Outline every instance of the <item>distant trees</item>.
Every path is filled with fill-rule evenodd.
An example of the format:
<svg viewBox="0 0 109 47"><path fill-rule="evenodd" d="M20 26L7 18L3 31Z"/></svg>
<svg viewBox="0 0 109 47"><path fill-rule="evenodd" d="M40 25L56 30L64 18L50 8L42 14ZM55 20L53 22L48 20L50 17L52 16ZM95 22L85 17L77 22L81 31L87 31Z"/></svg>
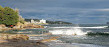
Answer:
<svg viewBox="0 0 109 47"><path fill-rule="evenodd" d="M4 7L4 9L1 5L0 8L0 24L4 24L8 26L9 25L16 25L18 21L19 23L20 19L19 12L15 10L11 9L13 8L8 7Z"/></svg>

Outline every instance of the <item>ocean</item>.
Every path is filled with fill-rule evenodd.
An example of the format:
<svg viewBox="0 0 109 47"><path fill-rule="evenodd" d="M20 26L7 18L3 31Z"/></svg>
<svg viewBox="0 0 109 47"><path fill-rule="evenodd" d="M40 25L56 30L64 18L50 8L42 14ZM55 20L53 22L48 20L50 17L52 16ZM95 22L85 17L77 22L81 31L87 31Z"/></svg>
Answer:
<svg viewBox="0 0 109 47"><path fill-rule="evenodd" d="M29 36L31 37L30 40L37 40L46 39L50 37L57 36L58 36L60 37L56 39L58 40L54 40L50 42L45 43L50 47L109 47L109 28L105 28L109 26L103 25L99 25L95 26L97 25L91 25L93 26L89 25L88 27L87 23L85 27L85 25L81 26L83 25L43 25L47 28L42 29L38 28L40 29L31 29L19 30L21 31L17 30L13 31L14 32L25 32L22 34L33 34L31 35L36 34L43 34L41 35L43 35L43 36L38 36L39 37L33 36ZM44 35L45 33L52 33L52 35ZM7 32L9 32L8 30Z"/></svg>

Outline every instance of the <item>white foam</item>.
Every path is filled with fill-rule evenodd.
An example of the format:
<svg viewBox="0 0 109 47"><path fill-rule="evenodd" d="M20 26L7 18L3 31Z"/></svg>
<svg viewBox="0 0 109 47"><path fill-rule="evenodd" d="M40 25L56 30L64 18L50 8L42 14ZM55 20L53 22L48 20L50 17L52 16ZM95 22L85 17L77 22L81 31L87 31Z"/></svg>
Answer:
<svg viewBox="0 0 109 47"><path fill-rule="evenodd" d="M56 35L58 34L67 35L83 35L87 34L87 32L83 32L81 29L75 28L71 28L73 29L62 29L54 30L50 30L49 32Z"/></svg>

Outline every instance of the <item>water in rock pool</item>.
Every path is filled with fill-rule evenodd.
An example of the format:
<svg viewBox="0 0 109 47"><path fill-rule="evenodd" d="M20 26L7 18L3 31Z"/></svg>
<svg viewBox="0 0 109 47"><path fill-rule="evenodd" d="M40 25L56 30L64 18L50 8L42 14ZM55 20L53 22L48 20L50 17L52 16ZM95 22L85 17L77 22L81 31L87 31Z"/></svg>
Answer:
<svg viewBox="0 0 109 47"><path fill-rule="evenodd" d="M52 35L48 35L40 36L36 37L34 36L33 40L42 39L46 39L53 36L59 36L59 38L56 38L58 39L50 42L45 43L48 44L49 47L108 47L109 45L109 29L104 27L107 27L105 26L92 26L88 27L87 25L87 27L83 26L85 27L81 26L76 26L68 25L60 26L56 25L52 26L51 25L47 25L47 28L41 29L31 29L21 30L17 32L25 32L22 34L39 34L52 33Z"/></svg>

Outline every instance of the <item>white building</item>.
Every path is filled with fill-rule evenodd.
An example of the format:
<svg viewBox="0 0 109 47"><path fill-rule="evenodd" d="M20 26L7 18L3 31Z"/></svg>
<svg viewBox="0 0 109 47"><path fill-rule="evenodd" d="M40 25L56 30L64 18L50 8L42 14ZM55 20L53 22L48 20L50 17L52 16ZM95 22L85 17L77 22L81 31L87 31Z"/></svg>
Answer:
<svg viewBox="0 0 109 47"><path fill-rule="evenodd" d="M44 24L48 24L45 22L47 21L43 19L38 22L33 20L32 18L31 21L27 23L30 23L39 24L43 24L42 23Z"/></svg>
<svg viewBox="0 0 109 47"><path fill-rule="evenodd" d="M31 23L35 23L36 22L32 19L31 18Z"/></svg>
<svg viewBox="0 0 109 47"><path fill-rule="evenodd" d="M40 23L46 23L46 20L42 19L41 21L40 19Z"/></svg>

